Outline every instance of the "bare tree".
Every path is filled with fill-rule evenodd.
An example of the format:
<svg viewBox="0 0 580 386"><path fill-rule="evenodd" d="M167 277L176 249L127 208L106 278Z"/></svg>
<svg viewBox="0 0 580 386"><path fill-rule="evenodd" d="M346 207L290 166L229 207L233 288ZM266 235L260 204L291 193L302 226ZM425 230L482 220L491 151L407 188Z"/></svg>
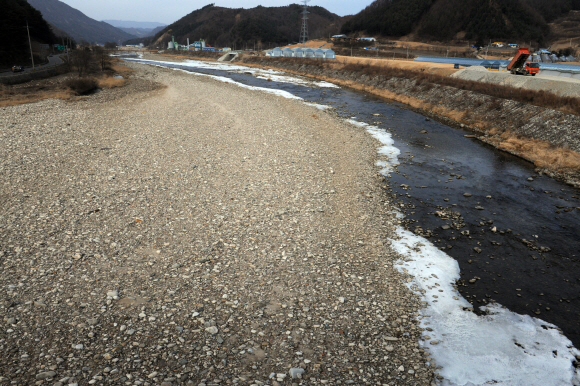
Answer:
<svg viewBox="0 0 580 386"><path fill-rule="evenodd" d="M102 71L104 71L110 67L112 61L108 51L103 48L104 47L98 46L94 46L93 49L97 61L98 61Z"/></svg>
<svg viewBox="0 0 580 386"><path fill-rule="evenodd" d="M78 73L79 77L86 75L94 71L96 66L96 62L93 53L89 46L84 46L86 47L81 47L73 52L71 56L71 62L74 67Z"/></svg>

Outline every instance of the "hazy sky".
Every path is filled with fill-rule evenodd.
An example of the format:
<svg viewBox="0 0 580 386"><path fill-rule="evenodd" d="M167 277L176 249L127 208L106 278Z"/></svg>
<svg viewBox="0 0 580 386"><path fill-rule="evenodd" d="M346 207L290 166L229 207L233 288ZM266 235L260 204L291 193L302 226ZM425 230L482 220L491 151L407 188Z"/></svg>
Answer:
<svg viewBox="0 0 580 386"><path fill-rule="evenodd" d="M177 20L193 11L213 2L218 6L233 8L250 8L260 5L267 7L272 6L282 6L300 2L289 0L252 0L248 1L232 0L193 0L189 1L179 0L101 0L97 1L77 0L60 0L72 7L77 9L93 19L100 20L115 20L142 21L159 22L169 24ZM341 16L357 13L372 2L372 0L355 1L351 0L313 0L308 4L321 6Z"/></svg>

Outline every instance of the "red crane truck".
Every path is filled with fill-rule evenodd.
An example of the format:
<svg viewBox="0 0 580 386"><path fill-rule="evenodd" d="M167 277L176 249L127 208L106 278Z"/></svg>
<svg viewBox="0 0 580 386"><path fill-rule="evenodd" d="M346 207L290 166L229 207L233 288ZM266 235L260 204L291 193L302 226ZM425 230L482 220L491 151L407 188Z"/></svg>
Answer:
<svg viewBox="0 0 580 386"><path fill-rule="evenodd" d="M535 76L539 71L539 63L531 63L527 61L531 54L530 55L529 49L525 47L521 47L508 65L507 70L516 75L529 75Z"/></svg>

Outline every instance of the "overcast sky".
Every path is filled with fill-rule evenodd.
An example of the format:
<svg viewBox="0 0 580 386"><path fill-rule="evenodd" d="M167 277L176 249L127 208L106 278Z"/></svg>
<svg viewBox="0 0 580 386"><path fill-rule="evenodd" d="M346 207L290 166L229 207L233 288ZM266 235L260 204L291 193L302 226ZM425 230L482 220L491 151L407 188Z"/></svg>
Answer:
<svg viewBox="0 0 580 386"><path fill-rule="evenodd" d="M251 0L247 1L233 0L193 0L189 1L179 0L101 0L97 1L77 0L60 0L72 7L77 9L93 19L100 20L117 20L140 21L159 22L169 24L192 12L214 1L216 6L221 6L231 8L250 8L260 5L267 7L274 6L282 6L300 2L289 0ZM341 16L357 13L372 2L372 0L355 1L351 0L313 0L308 4L321 6Z"/></svg>

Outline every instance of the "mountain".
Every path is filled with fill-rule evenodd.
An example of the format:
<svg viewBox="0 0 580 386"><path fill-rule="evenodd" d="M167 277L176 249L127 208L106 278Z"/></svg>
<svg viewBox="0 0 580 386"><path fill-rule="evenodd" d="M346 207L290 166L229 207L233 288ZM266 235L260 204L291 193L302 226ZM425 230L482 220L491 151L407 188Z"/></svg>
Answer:
<svg viewBox="0 0 580 386"><path fill-rule="evenodd" d="M260 6L249 9L235 9L219 7L210 4L185 16L156 34L153 40L153 46L167 47L166 43L174 36L177 42L184 44L188 37L192 43L195 40L204 39L209 45L237 47L259 45L282 45L299 41L302 19L302 7L296 4L282 7L266 7ZM310 38L326 37L330 34L338 33L343 22L342 18L318 6L308 7L309 13L309 26Z"/></svg>
<svg viewBox="0 0 580 386"><path fill-rule="evenodd" d="M103 20L103 21L132 35L138 38L141 38L153 36L168 25L156 22L139 22L133 21L111 20Z"/></svg>
<svg viewBox="0 0 580 386"><path fill-rule="evenodd" d="M167 24L156 22L139 22L135 21L113 20L103 20L103 21L115 27L120 28L127 28L150 29L152 30L158 27L163 27L167 26Z"/></svg>
<svg viewBox="0 0 580 386"><path fill-rule="evenodd" d="M349 34L353 33L399 37L414 33L420 38L446 41L456 38L485 41L489 39L508 39L516 41L529 41L544 42L550 34L549 22L571 11L580 9L580 0L376 0L342 26L341 32Z"/></svg>
<svg viewBox="0 0 580 386"><path fill-rule="evenodd" d="M97 21L88 17L79 11L58 0L28 0L28 3L41 12L43 16L47 21L68 34L78 42L84 41L92 43L119 42L133 38L135 37L107 23Z"/></svg>
<svg viewBox="0 0 580 386"><path fill-rule="evenodd" d="M164 26L159 26L161 27L151 28L135 28L117 27L120 29L130 34L139 38L150 37L154 36L156 34L162 30L163 30Z"/></svg>
<svg viewBox="0 0 580 386"><path fill-rule="evenodd" d="M0 36L4 36L0 41L0 65L3 67L18 64L30 64L30 57L29 44L27 35L26 24L28 23L31 39L33 43L33 50L37 56L37 43L44 44L51 44L56 42L56 38L50 26L43 18L41 14L24 0L1 0L2 8L2 12L0 12Z"/></svg>

